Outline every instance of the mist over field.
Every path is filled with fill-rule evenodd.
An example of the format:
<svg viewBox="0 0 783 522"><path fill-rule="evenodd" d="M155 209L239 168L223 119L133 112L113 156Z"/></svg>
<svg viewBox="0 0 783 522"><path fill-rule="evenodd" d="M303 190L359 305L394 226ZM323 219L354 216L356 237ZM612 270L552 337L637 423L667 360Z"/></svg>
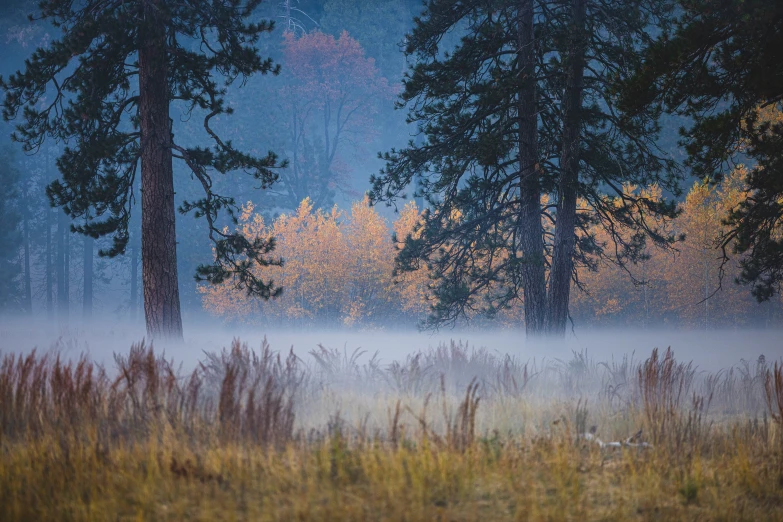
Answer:
<svg viewBox="0 0 783 522"><path fill-rule="evenodd" d="M111 366L113 354L126 352L133 344L145 342L190 371L206 352L217 352L230 347L234 339L239 339L253 349L258 349L265 337L273 351L287 353L292 347L295 354L304 360L311 359L309 353L321 346L350 354L358 350L364 353L360 359L363 364L376 354L383 365L401 361L411 354L455 342L464 343L474 349L483 348L500 357L508 355L519 360L541 363L572 359L574 352L583 353L598 363L634 356L637 363L647 358L654 348L665 349L670 347L679 361L692 361L699 371L714 372L737 365L741 360L754 361L762 354L769 362L783 358L783 329L738 328L725 330L596 328L570 331L564 339L528 339L521 330L474 330L444 328L436 332L418 330L414 328L361 330L329 329L302 330L227 326L217 321L203 318L192 324L185 323L184 342L148 341L143 324L119 321L109 317L69 327L52 326L45 321L20 318L0 320L0 353L28 353L32 350L62 354L65 358L75 358L85 352L94 360Z"/></svg>

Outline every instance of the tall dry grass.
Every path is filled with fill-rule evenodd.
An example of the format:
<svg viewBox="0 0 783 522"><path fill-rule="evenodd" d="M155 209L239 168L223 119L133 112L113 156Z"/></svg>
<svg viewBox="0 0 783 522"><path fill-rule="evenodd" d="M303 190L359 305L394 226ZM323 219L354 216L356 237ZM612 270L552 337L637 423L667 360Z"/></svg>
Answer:
<svg viewBox="0 0 783 522"><path fill-rule="evenodd" d="M387 364L362 352L320 347L305 358L274 352L265 341L256 351L236 340L229 349L206 354L196 367L187 372L143 342L115 356L113 368L103 368L83 356L72 361L55 354L3 355L0 361L0 520L217 520L512 520L783 519L783 366L761 359L710 375L657 349L647 359L597 362L580 352L568 360L524 361L454 341Z"/></svg>

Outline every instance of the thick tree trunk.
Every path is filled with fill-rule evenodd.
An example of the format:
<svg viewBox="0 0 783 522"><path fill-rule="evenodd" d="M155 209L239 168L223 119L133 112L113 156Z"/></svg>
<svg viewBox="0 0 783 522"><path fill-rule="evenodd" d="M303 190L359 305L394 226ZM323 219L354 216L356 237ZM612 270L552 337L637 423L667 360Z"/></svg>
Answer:
<svg viewBox="0 0 783 522"><path fill-rule="evenodd" d="M144 12L145 21L141 35L141 47L139 51L139 66L142 202L142 273L144 293L145 316L148 335L153 338L182 339L182 331L177 266L173 174L171 143L171 122L169 114L169 92L166 47L166 25L156 1L152 0L145 3Z"/></svg>
<svg viewBox="0 0 783 522"><path fill-rule="evenodd" d="M83 264L83 315L84 319L89 319L92 317L93 305L93 272L94 250L94 238L87 236L84 237Z"/></svg>
<svg viewBox="0 0 783 522"><path fill-rule="evenodd" d="M546 289L543 234L540 204L541 197L540 176L538 161L536 90L535 74L536 72L533 12L533 0L520 0L518 15L518 54L519 66L525 82L521 87L518 97L520 193L520 245L523 258L522 274L526 331L528 335L538 335L544 332L546 317Z"/></svg>
<svg viewBox="0 0 783 522"><path fill-rule="evenodd" d="M553 249L553 256L549 279L548 320L549 334L560 336L565 335L569 307L570 289L576 238L575 234L577 198L579 177L579 155L581 139L581 110L586 47L585 32L586 0L572 0L572 20L571 35L566 60L567 73L563 104L563 132L557 210Z"/></svg>

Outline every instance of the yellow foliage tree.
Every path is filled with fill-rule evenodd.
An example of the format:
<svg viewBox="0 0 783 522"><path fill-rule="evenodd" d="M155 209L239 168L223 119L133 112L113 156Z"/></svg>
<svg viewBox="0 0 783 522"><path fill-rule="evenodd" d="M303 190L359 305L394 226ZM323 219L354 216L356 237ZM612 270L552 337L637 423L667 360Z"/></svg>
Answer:
<svg viewBox="0 0 783 522"><path fill-rule="evenodd" d="M723 221L729 213L734 208L746 197L745 180L748 171L740 165L718 187L702 181L694 184L681 208L683 212L676 222L677 230L686 235L674 268L665 272L670 299L670 309L676 312L682 322L690 326L709 328L725 324L741 325L748 321L748 316L755 304L747 288L734 284L734 280L739 274L738 259L733 259L725 264L718 246L721 238L726 231Z"/></svg>
<svg viewBox="0 0 783 522"><path fill-rule="evenodd" d="M757 321L760 312L768 313L780 303L757 304L746 287L733 284L739 272L739 259L724 260L719 246L721 238L726 231L725 217L748 195L744 180L747 173L745 167L739 166L717 186L702 182L695 183L680 206L681 214L671 225L671 231L677 235L684 235L684 239L676 244L676 251L667 251L652 247L647 248L648 259L624 268L600 261L597 271L579 270L579 276L585 291L573 294L571 304L572 314L583 324L623 324L636 327L658 324L667 324L696 328L716 328L735 327ZM607 240L602 230L594 230L598 240Z"/></svg>
<svg viewBox="0 0 783 522"><path fill-rule="evenodd" d="M418 238L422 216L413 201L405 206L391 225L365 199L353 203L348 212L338 209L316 210L309 199L304 199L294 213L280 216L268 225L250 203L243 207L238 227L247 237L276 237L278 255L286 261L282 267L267 267L262 275L285 288L282 298L267 303L248 296L231 281L218 286L200 286L204 309L229 321L293 326L338 325L363 328L406 322L411 326L426 316L434 303L429 268L394 273L395 254L407 237ZM747 195L745 184L746 168L739 167L718 186L696 182L681 205L681 214L667 229L676 235L685 235L674 251L648 246L648 258L622 267L601 259L594 260L596 271L581 266L576 271L583 290L571 293L571 314L578 325L622 325L637 327L666 323L679 326L713 328L743 325L758 320L761 314L780 316L780 302L757 305L747 288L733 284L739 272L738 258L724 264L720 250L716 248L726 228L722 221ZM498 311L490 325L521 328L524 320L521 303ZM611 248L605 227L596 226L580 233L591 234L598 243ZM660 190L654 187L645 190L651 199L661 198ZM487 288L485 292L499 292L501 288ZM630 185L624 190L639 191ZM722 287L718 279L723 269Z"/></svg>
<svg viewBox="0 0 783 522"><path fill-rule="evenodd" d="M263 302L248 297L230 281L222 285L199 287L204 307L212 314L230 321L257 323L273 321L277 324L307 325L340 323L349 326L371 326L399 318L401 310L412 317L423 312L427 298L425 270L404 274L396 285L393 275L395 247L389 225L365 199L352 204L350 212L344 212L335 207L328 211L315 210L310 199L304 199L293 214L279 216L269 228L250 202L244 207L239 220L239 229L249 237L276 237L277 243L276 254L285 260L283 267L265 267L264 277L272 279L284 288L284 294L276 300ZM393 226L394 232L403 237L412 232L420 214L414 205L407 205Z"/></svg>
<svg viewBox="0 0 783 522"><path fill-rule="evenodd" d="M572 315L582 324L587 323L637 326L643 326L655 320L655 311L661 308L657 305L665 299L660 284L662 265L667 257L671 257L671 253L655 247L648 247L646 253L648 257L633 264L626 263L623 267L606 259L594 259L595 269L580 266L577 273L581 288L572 294L570 306ZM610 234L606 231L606 227L595 225L583 233L592 235L596 242L608 250L612 250ZM641 195L655 201L661 200L662 194L657 185L644 189L631 185L627 185L622 188L627 193ZM633 230L623 229L618 232L625 241L629 241ZM667 227L667 223L659 222L655 224L665 231ZM615 204L623 204L619 199ZM581 207L586 207L587 203L582 203ZM592 212L587 207L585 212Z"/></svg>
<svg viewBox="0 0 783 522"><path fill-rule="evenodd" d="M432 295L428 270L424 267L412 272L400 272L395 279L397 293L399 297L402 310L417 316L421 316L427 313L431 304ZM401 249L406 238L410 236L414 239L419 239L421 231L420 226L422 224L421 213L415 202L411 201L404 206L400 213L398 218L393 224L394 235L397 240L395 252Z"/></svg>

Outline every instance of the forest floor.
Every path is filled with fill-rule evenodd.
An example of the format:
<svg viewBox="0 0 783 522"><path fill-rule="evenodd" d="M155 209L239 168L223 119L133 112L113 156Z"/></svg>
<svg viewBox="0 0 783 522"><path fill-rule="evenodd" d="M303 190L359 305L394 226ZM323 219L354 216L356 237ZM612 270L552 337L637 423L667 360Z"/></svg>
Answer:
<svg viewBox="0 0 783 522"><path fill-rule="evenodd" d="M580 353L539 367L458 344L444 345L386 366L358 360L361 354L320 348L307 361L262 347L255 352L237 342L230 350L207 355L193 373L181 375L174 364L141 345L115 358L115 368L103 369L85 358L67 361L54 355L4 355L0 364L0 520L422 520L783 520L783 371L762 358L715 374L703 374L657 350L647 360L597 363Z"/></svg>

